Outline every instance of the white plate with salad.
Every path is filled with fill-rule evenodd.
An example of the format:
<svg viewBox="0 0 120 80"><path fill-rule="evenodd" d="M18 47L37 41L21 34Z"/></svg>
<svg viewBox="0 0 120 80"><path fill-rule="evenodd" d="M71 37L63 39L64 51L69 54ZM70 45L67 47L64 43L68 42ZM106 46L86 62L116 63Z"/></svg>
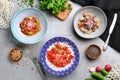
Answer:
<svg viewBox="0 0 120 80"><path fill-rule="evenodd" d="M77 11L74 17L73 22L74 28L76 32L79 36L83 38L90 39L98 37L101 35L103 35L101 34L105 31L107 24L107 18L105 14L100 8L93 6L85 6L87 7L83 7Z"/></svg>

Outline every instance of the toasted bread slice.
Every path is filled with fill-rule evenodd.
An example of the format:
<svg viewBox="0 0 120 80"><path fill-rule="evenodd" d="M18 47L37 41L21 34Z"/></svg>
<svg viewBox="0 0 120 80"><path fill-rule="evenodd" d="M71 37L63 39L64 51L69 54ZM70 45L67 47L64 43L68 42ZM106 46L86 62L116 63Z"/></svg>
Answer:
<svg viewBox="0 0 120 80"><path fill-rule="evenodd" d="M57 17L57 18L63 21L67 18L70 13L72 9L66 9L65 11L61 11L54 15ZM71 4L70 3L66 3L66 6L71 6Z"/></svg>

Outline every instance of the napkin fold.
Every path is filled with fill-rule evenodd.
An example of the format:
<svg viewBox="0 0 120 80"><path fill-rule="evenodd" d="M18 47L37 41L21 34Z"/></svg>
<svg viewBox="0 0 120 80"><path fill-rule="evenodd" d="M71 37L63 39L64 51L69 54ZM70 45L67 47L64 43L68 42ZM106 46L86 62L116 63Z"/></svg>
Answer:
<svg viewBox="0 0 120 80"><path fill-rule="evenodd" d="M105 13L107 17L108 22L107 27L105 31L100 37L103 41L106 41L107 38L109 33L109 29L113 19L114 15L114 13L117 13L118 15L117 21L113 31L110 38L109 43L110 46L119 52L120 52L120 0L71 0L78 3L83 6L96 6L102 9Z"/></svg>
<svg viewBox="0 0 120 80"><path fill-rule="evenodd" d="M6 29L10 26L10 22L12 17L12 13L14 8L14 3L11 2L7 0L0 0L0 29Z"/></svg>

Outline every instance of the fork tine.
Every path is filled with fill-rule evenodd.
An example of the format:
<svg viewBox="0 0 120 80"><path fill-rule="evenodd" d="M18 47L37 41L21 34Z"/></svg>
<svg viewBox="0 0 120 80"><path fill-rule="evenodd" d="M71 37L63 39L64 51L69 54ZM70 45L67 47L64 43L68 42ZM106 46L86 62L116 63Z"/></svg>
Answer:
<svg viewBox="0 0 120 80"><path fill-rule="evenodd" d="M40 63L37 58L33 58L33 62L35 65L38 71L41 76L42 80L48 80L47 77L47 76L44 70L42 65Z"/></svg>

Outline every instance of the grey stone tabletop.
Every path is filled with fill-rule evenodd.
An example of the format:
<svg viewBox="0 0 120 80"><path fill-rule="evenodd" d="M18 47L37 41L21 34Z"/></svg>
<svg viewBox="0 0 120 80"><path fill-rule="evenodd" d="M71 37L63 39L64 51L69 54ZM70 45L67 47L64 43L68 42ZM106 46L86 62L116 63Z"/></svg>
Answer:
<svg viewBox="0 0 120 80"><path fill-rule="evenodd" d="M100 46L102 48L104 44L104 42L99 38L89 40L81 39L75 32L73 28L72 20L75 13L81 6L75 3L71 2L71 3L73 6L73 10L65 21L61 21L49 13L45 11L44 12L48 20L48 29L47 34L44 39L40 42L36 44L33 45L24 45L15 40L13 36L11 34L10 28L6 29L0 29L0 80L42 80L35 66L29 57L27 56L31 54L31 53L29 49L29 46L31 46L34 51L34 55L39 59L40 52L42 47L45 43L45 42L54 37L62 36L68 38L74 42L77 46L79 50L80 54L80 59L79 63L77 67L73 72L68 75L60 77L54 76L46 72L48 77L48 80L83 80L86 78L90 77L89 67L94 67L98 65L103 66L106 64L113 64L120 63L120 53L119 53L111 48L112 47L108 47L107 51L103 52L102 50L102 55L96 60L90 60L86 57L85 52L86 48L91 44L96 44ZM11 49L16 48L14 47L19 47L23 52L23 56L21 60L17 63L11 62L8 57ZM20 9L15 0L10 0L12 1L16 4L15 6L14 13Z"/></svg>

